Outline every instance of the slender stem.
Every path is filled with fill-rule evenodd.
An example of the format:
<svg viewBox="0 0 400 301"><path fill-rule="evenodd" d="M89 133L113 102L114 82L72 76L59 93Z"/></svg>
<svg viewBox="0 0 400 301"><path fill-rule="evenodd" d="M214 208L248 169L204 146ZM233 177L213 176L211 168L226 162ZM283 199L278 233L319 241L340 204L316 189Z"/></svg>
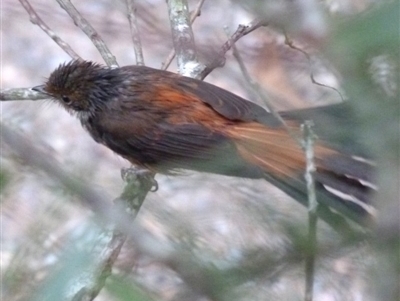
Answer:
<svg viewBox="0 0 400 301"><path fill-rule="evenodd" d="M136 64L139 65L145 65L144 63L144 59L140 35L137 19L136 8L134 5L134 0L126 0L128 14L128 18L133 42L136 60Z"/></svg>
<svg viewBox="0 0 400 301"><path fill-rule="evenodd" d="M117 259L124 244L128 236L128 231L122 231L118 227L114 227L112 234L106 245L99 253L97 260L98 263L91 273L91 281L85 281L73 296L72 301L89 301L94 300L103 288L107 279L111 274L113 265ZM150 173L143 174L142 170L128 169L122 171L128 175L122 176L126 183L124 190L120 196L114 200L114 206L119 207L120 211L125 213L127 219L133 222L137 215L145 199L148 192L155 182Z"/></svg>
<svg viewBox="0 0 400 301"><path fill-rule="evenodd" d="M75 25L79 27L90 39L98 50L101 55L108 66L113 67L118 67L115 56L111 53L107 46L100 36L90 23L85 19L69 0L56 0L59 4L69 15L73 20Z"/></svg>
<svg viewBox="0 0 400 301"><path fill-rule="evenodd" d="M237 29L230 37L222 46L216 57L203 71L200 75L203 80L210 72L216 68L224 66L226 60L225 57L226 52L230 50L232 47L239 39L255 30L260 27L269 25L266 20L257 18L247 25L239 25Z"/></svg>
<svg viewBox="0 0 400 301"><path fill-rule="evenodd" d="M305 263L305 272L306 276L305 283L305 301L312 301L313 297L313 289L315 270L316 244L317 244L317 211L318 205L316 197L314 175L316 169L314 161L314 148L315 136L312 129L313 125L312 121L307 120L302 126L304 140L303 138L304 143L303 147L305 151L306 159L306 169L305 174L308 196L308 238Z"/></svg>
<svg viewBox="0 0 400 301"><path fill-rule="evenodd" d="M337 88L321 83L316 80L314 75L314 71L310 54L308 53L304 50L294 44L293 39L292 41L286 33L285 34L285 43L286 45L294 50L301 52L306 58L309 64L310 75L310 79L313 84L326 88L331 89L337 93L342 101L344 101L344 98L342 94Z"/></svg>
<svg viewBox="0 0 400 301"><path fill-rule="evenodd" d="M252 90L257 96L267 107L270 113L284 126L286 130L293 139L301 146L302 146L301 140L295 132L289 127L284 119L280 115L273 107L268 98L265 91L250 75L236 46L233 43L232 47L233 55L237 61L244 77L247 83L248 83Z"/></svg>
<svg viewBox="0 0 400 301"><path fill-rule="evenodd" d="M19 0L19 1L24 8L28 13L30 18L30 21L34 24L38 26L54 41L72 58L76 60L80 60L81 59L79 55L63 40L51 30L51 29L40 17L36 12L34 9L27 0Z"/></svg>

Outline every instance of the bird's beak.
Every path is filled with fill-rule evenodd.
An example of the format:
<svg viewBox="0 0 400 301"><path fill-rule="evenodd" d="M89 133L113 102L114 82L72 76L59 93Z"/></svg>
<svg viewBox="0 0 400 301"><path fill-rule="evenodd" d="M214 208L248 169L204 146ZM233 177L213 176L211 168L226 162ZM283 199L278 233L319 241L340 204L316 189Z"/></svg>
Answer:
<svg viewBox="0 0 400 301"><path fill-rule="evenodd" d="M45 89L45 85L38 85L40 86L36 86L32 88L31 89L31 90L42 93L48 95L48 93Z"/></svg>

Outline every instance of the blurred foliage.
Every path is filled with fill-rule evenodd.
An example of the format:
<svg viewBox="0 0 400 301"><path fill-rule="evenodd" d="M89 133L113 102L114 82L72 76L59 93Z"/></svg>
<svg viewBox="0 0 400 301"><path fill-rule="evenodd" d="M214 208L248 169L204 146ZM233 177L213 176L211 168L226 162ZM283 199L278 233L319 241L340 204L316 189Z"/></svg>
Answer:
<svg viewBox="0 0 400 301"><path fill-rule="evenodd" d="M10 178L9 172L5 169L1 168L3 169L0 169L0 194L4 192L4 190L9 182L10 180L9 176ZM1 203L1 199L0 201Z"/></svg>
<svg viewBox="0 0 400 301"><path fill-rule="evenodd" d="M398 283L400 267L399 230L398 214L399 210L399 202L400 136L400 105L399 92L400 48L400 8L399 1L386 1L377 5L368 11L358 16L353 17L339 25L334 36L327 47L329 55L343 78L343 85L353 107L353 116L361 121L359 129L352 129L363 135L366 147L370 148L376 156L379 168L378 183L380 191L377 197L377 204L379 209L377 234L375 244L378 263L375 269L370 270L376 281L372 282L370 298L378 300L399 300L400 293ZM379 74L376 66L370 66L379 57L379 67L384 69Z"/></svg>
<svg viewBox="0 0 400 301"><path fill-rule="evenodd" d="M393 66L396 75L399 69L399 47L400 43L399 26L399 20L400 14L399 5L399 1L378 5L370 10L339 24L334 35L326 48L329 55L343 78L343 86L349 95L352 102L359 106L359 110L363 110L360 115L369 111L377 116L373 120L381 119L382 120L394 120L398 117L391 115L399 113L392 108L398 108L398 98L391 99L388 95L382 95L379 91L378 87L372 82L369 70L369 65L373 57L381 55L388 55L396 66ZM382 117L378 112L383 108L383 113L387 113L384 108L390 108L391 116ZM395 86L399 83L395 81Z"/></svg>
<svg viewBox="0 0 400 301"><path fill-rule="evenodd" d="M348 96L352 111L349 118L357 118L361 127L348 130L350 137L361 134L366 146L377 155L380 166L380 183L379 206L382 211L378 218L384 219L387 224L380 222L373 243L375 251L366 250L359 244L341 249L339 243L332 248L345 255L330 254L322 259L317 280L320 289L332 281L328 277L334 275L339 278L336 288L333 284L332 300L356 300L350 289L341 286L361 278L364 282L358 288L367 300L398 300L399 250L398 222L399 135L399 116L400 112L398 75L400 61L399 50L400 41L399 26L399 1L381 1L366 11L358 14L328 18L325 14L314 13L327 19L322 24L331 23L333 32L325 47L324 53L340 74L342 86ZM220 300L229 295L229 300L301 300L299 282L302 286L303 267L299 265L296 255L290 263L290 252L306 252L304 225L296 225L289 227L274 224L283 222L279 210L269 212L259 205L251 208L254 194L260 194L251 187L247 202L240 211L241 215L252 214L234 221L243 231L227 229L223 218L217 221L210 220L219 213L206 211L199 219L189 214L184 216L175 208L162 211L160 199L151 207L152 215L141 210L142 222L155 232L153 240L161 240L167 237L172 241L180 241L180 245L190 250L199 257L207 257L211 271L222 271L215 275L204 273L188 260L176 282L187 290L196 286L194 279L200 275L204 283L216 281L210 285ZM59 232L59 225L45 223L44 219L49 215L57 216L52 212L44 210L46 214L37 216L36 223L43 227L40 232L48 231L50 238L42 234L37 240L36 248L41 247L46 254L32 252L32 242L21 235L23 242L13 242L15 261L10 260L9 266L3 272L6 294L8 284L14 293L21 284L27 292L23 297L10 296L10 300L31 300L30 293L35 292L36 300L59 300L61 292L66 292L71 286L71 279L86 275L84 270L93 268L97 252L92 252L95 246L87 245L85 239L68 242ZM176 274L166 276L156 269L157 280L141 287L135 277L142 277L130 266L141 265L137 257L128 252L127 256L134 264L123 262L114 275L108 280L99 300L148 300L173 299L174 293L162 291L159 279L170 278L177 279ZM272 5L280 13L273 16L274 26L289 24L289 28L299 27L297 22L303 22L304 15L285 11L285 7L292 1L246 1L247 8L269 18L274 10L266 10L263 5ZM371 65L375 58L383 55L393 66L386 71L394 75L383 79L383 83L394 79L395 95L388 95L371 76L377 69ZM71 250L58 253L57 264L39 265L35 260L44 262L56 252L50 248L46 250L50 239L59 240L56 250ZM0 193L11 180L7 170L0 170ZM249 246L256 251L250 253L243 232L256 237L257 244ZM338 240L337 236L323 228L321 239ZM59 218L59 223L66 223L76 213L72 210ZM160 256L159 263L163 271L173 269ZM328 273L342 264L345 268L336 274ZM18 272L24 276L19 279L12 268L21 264ZM191 298L187 296L181 300L210 300L203 297ZM174 196L181 187L176 183L171 189ZM144 259L153 262L158 259L149 255L149 250ZM274 239L279 240L280 249L270 243ZM23 285L33 277L35 286ZM79 228L75 225L65 231L75 232ZM230 280L236 285L225 285L222 280ZM38 231L32 228L27 234L32 236ZM201 232L194 223L204 224ZM143 237L152 236L141 228ZM223 234L218 232L218 221L222 226ZM346 271L356 267L360 269L353 273ZM135 275L131 278L121 272L126 267L128 276ZM223 213L235 218L232 207L232 212ZM229 272L225 279L216 276L224 277L224 270ZM82 250L76 247L81 243L85 246ZM18 256L18 248L25 251ZM348 255L348 249L352 249L354 254ZM205 210L202 203L197 209ZM243 188L238 185L230 190ZM146 269L146 263L139 268ZM361 277L354 280L354 274ZM191 260L201 260L193 256ZM302 28L300 35L307 29ZM70 195L64 197L67 202ZM132 249L140 247L134 244ZM322 269L324 263L328 268ZM185 271L189 276L185 279ZM175 250L178 255L181 250ZM368 273L363 273L368 267Z"/></svg>
<svg viewBox="0 0 400 301"><path fill-rule="evenodd" d="M106 288L107 292L118 300L123 301L150 301L155 299L152 298L142 290L131 282L126 279L122 277L115 276L111 276L108 280L105 288Z"/></svg>
<svg viewBox="0 0 400 301"><path fill-rule="evenodd" d="M343 78L343 86L350 99L349 103L353 106L353 117L361 120L361 128L353 129L362 134L366 145L377 157L379 163L384 167L399 163L399 135L400 125L399 80L398 73L400 69L400 30L399 26L400 14L400 8L399 1L389 1L376 6L364 13L354 17L338 26L335 34L327 47L327 52ZM385 89L379 86L379 81L374 81L370 70L373 59L384 55L392 65L385 71L392 74L383 80L391 80L391 84L394 88L394 94L383 93ZM398 194L392 198L398 200ZM396 174L391 175L396 179ZM385 182L381 182L384 187ZM384 173L385 169L380 171Z"/></svg>
<svg viewBox="0 0 400 301"><path fill-rule="evenodd" d="M384 52L397 56L399 55L399 44L400 40L399 31L399 0L381 3L361 14L352 17L338 25L335 30L336 34L329 43L330 50L337 56L335 62L344 71L358 71L361 76L366 78L367 74L363 67L371 56ZM349 76L355 73L344 73L343 76Z"/></svg>

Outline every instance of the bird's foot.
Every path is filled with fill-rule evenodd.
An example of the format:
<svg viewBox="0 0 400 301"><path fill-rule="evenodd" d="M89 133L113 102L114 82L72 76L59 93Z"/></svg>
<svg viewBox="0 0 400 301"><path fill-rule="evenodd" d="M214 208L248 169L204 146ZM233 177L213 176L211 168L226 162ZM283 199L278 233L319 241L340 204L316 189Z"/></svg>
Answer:
<svg viewBox="0 0 400 301"><path fill-rule="evenodd" d="M154 179L155 173L149 170L149 169L133 166L132 166L128 168L122 168L121 171L121 177L123 181L128 183L132 181L137 179L138 177L149 183L151 186L150 191L155 193L158 189L158 182Z"/></svg>

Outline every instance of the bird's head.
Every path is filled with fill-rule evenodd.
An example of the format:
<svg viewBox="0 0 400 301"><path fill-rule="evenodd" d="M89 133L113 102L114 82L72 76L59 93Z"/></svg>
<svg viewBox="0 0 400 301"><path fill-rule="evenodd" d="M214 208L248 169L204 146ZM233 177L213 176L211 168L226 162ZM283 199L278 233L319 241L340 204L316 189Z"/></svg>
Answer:
<svg viewBox="0 0 400 301"><path fill-rule="evenodd" d="M92 62L82 61L75 60L65 64L60 65L56 70L52 72L45 84L40 86L34 87L33 90L49 95L70 112L81 113L92 113L104 103L111 99L115 91L116 77L112 69L100 65Z"/></svg>

